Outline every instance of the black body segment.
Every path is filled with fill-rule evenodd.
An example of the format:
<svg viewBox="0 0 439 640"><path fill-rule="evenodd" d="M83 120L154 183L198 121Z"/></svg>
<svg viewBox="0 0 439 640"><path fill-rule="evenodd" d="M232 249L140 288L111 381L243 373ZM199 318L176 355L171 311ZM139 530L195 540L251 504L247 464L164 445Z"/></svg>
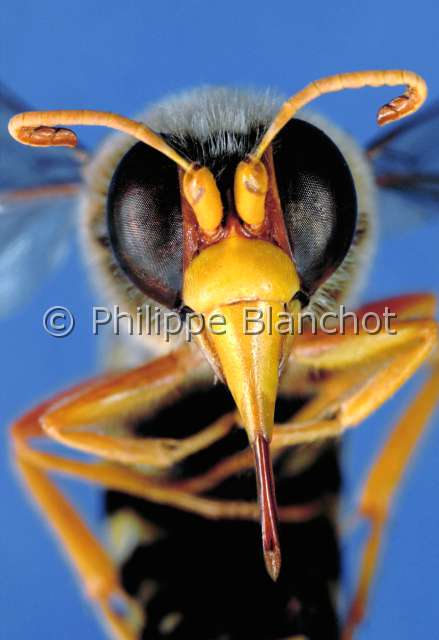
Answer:
<svg viewBox="0 0 439 640"><path fill-rule="evenodd" d="M123 587L137 599L148 593L144 601L146 624L141 637L145 640L163 638L205 640L279 640L300 634L311 640L337 640L339 633L335 604L335 592L339 574L339 551L332 509L328 509L312 520L304 523L280 523L283 562L279 579L275 584L267 575L262 556L259 522L208 520L199 516L110 491L107 495L107 513L112 514L129 507L159 530L156 539L139 545L120 568ZM311 466L297 475L291 473L291 462L301 449L291 449L277 457L274 464L279 505L304 504L324 497L334 506L340 483L336 445L324 445ZM225 388L217 387L208 392L191 394L138 428L139 435L177 437L186 436L208 424L225 411L233 408L233 403ZM228 456L249 446L244 430L236 428L224 439L188 458L171 472L177 477L193 477ZM208 494L223 499L256 500L254 471L250 470L225 480ZM278 419L290 417L294 402L279 399ZM171 630L166 622L173 621Z"/></svg>

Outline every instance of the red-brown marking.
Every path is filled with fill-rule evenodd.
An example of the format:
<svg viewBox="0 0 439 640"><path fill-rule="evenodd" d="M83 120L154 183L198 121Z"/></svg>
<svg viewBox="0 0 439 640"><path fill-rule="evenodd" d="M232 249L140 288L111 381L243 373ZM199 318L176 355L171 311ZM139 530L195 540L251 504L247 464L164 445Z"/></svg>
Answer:
<svg viewBox="0 0 439 640"><path fill-rule="evenodd" d="M264 558L267 571L272 579L276 581L279 574L281 563L281 556L277 520L277 508L273 473L268 441L261 435L257 436L253 445L253 449L255 461L262 532L262 538Z"/></svg>

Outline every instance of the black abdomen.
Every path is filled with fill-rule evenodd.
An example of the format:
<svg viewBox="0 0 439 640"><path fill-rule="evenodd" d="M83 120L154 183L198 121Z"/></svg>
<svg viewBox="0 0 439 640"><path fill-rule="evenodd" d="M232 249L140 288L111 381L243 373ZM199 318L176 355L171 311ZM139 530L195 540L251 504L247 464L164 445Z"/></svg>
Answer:
<svg viewBox="0 0 439 640"><path fill-rule="evenodd" d="M146 621L141 637L145 639L165 638L195 640L279 640L299 636L314 639L334 640L338 638L338 626L335 608L335 597L339 573L339 549L331 507L304 523L281 523L282 567L278 581L274 583L267 575L262 557L260 527L258 523L246 521L209 520L193 514L109 491L106 502L109 515L129 507L160 531L153 541L140 543L125 560L120 568L123 586L130 594L144 602ZM299 449L286 451L275 462L278 505L305 504L322 498L333 504L340 485L337 446L331 442L313 454L309 465L299 473L292 473L292 460L302 453ZM207 393L191 395L161 413L139 429L149 436L180 437L202 428L233 406L227 391L221 386ZM209 448L186 459L174 473L187 477L201 473L217 461L247 446L246 435L238 427L227 437ZM255 500L255 480L253 471L230 477L208 494L223 499ZM279 401L279 415L292 414L292 403Z"/></svg>

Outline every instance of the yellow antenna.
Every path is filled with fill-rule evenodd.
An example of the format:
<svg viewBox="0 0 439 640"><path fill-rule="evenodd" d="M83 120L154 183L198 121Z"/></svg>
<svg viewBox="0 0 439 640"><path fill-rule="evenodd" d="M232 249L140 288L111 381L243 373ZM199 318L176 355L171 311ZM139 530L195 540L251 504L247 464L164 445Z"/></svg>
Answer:
<svg viewBox="0 0 439 640"><path fill-rule="evenodd" d="M424 79L413 72L404 70L373 70L369 71L352 72L325 77L311 83L290 98L283 104L264 135L250 156L253 161L259 161L269 145L279 132L297 112L300 109L323 94L341 91L347 89L358 89L368 86L373 87L407 85L405 93L387 103L378 111L377 118L378 125L384 125L414 113L425 101L427 94L427 88Z"/></svg>
<svg viewBox="0 0 439 640"><path fill-rule="evenodd" d="M114 113L90 110L55 110L51 111L35 111L20 113L11 118L8 127L10 135L19 142L31 146L60 146L75 147L77 143L77 135L68 128L58 128L58 125L91 125L108 127L129 134L162 153L176 163L186 171L190 168L191 164L181 156L157 134L144 124Z"/></svg>
<svg viewBox="0 0 439 640"><path fill-rule="evenodd" d="M109 127L130 135L160 152L173 161L185 171L183 186L185 196L192 206L199 225L205 233L212 234L219 225L223 216L221 198L213 176L208 168L199 166L185 159L160 136L143 123L135 121L123 116L109 112L89 110L55 110L51 111L38 111L19 113L9 120L9 133L15 140L26 145L43 147L54 146L76 147L77 143L77 136L72 130L58 125L91 125Z"/></svg>

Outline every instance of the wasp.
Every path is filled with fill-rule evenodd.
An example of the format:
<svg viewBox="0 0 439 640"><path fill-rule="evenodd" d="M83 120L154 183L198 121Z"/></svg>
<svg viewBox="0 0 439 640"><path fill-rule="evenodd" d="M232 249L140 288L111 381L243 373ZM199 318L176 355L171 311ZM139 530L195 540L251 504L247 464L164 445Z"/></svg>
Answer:
<svg viewBox="0 0 439 640"><path fill-rule="evenodd" d="M61 229L59 209L77 199L82 151L78 155L75 125L103 126L117 131L85 167L85 184L81 187L80 232L87 260L108 300L134 316L142 306L176 313L183 322L194 312L204 319L218 318L221 331L206 322L191 342L176 335L166 342L160 334L131 336L111 347L107 373L57 394L19 418L12 427L13 457L28 491L49 522L113 637L123 640L160 637L218 639L351 638L362 619L396 488L435 406L439 380L434 296L420 293L375 302L357 309L344 328L335 324L329 332L305 323L304 331L284 330L272 319L286 313L293 321L306 311L317 318L354 298L370 261L375 241L375 185L408 194L428 192L431 175L413 171L408 160L395 166L395 147L435 117L435 111L401 124L364 151L340 130L318 117L298 111L323 94L362 87L405 86L405 92L379 109L377 120L380 126L412 115L428 95L424 79L409 70L347 72L314 81L282 104L275 98L227 89L201 89L159 104L136 121L107 111L23 111L4 94L4 111L10 115L9 132L16 141L32 147L66 147L57 156L47 149L23 150L11 141L7 143L11 159L19 155L24 175L16 182L4 176L2 206L26 215L30 206L39 231ZM340 625L336 611L339 553L336 526L340 482L338 461L339 437L348 429L362 423L426 362L431 368L430 376L394 429L366 481L357 511L370 523L355 593L345 621ZM113 548L106 548L55 484L52 474L66 474L104 488ZM390 307L395 317L392 330L367 331L367 315L383 316ZM243 317L249 309L262 330L244 331ZM63 455L37 446L46 439L63 447ZM42 271L51 266L48 246L39 255Z"/></svg>

